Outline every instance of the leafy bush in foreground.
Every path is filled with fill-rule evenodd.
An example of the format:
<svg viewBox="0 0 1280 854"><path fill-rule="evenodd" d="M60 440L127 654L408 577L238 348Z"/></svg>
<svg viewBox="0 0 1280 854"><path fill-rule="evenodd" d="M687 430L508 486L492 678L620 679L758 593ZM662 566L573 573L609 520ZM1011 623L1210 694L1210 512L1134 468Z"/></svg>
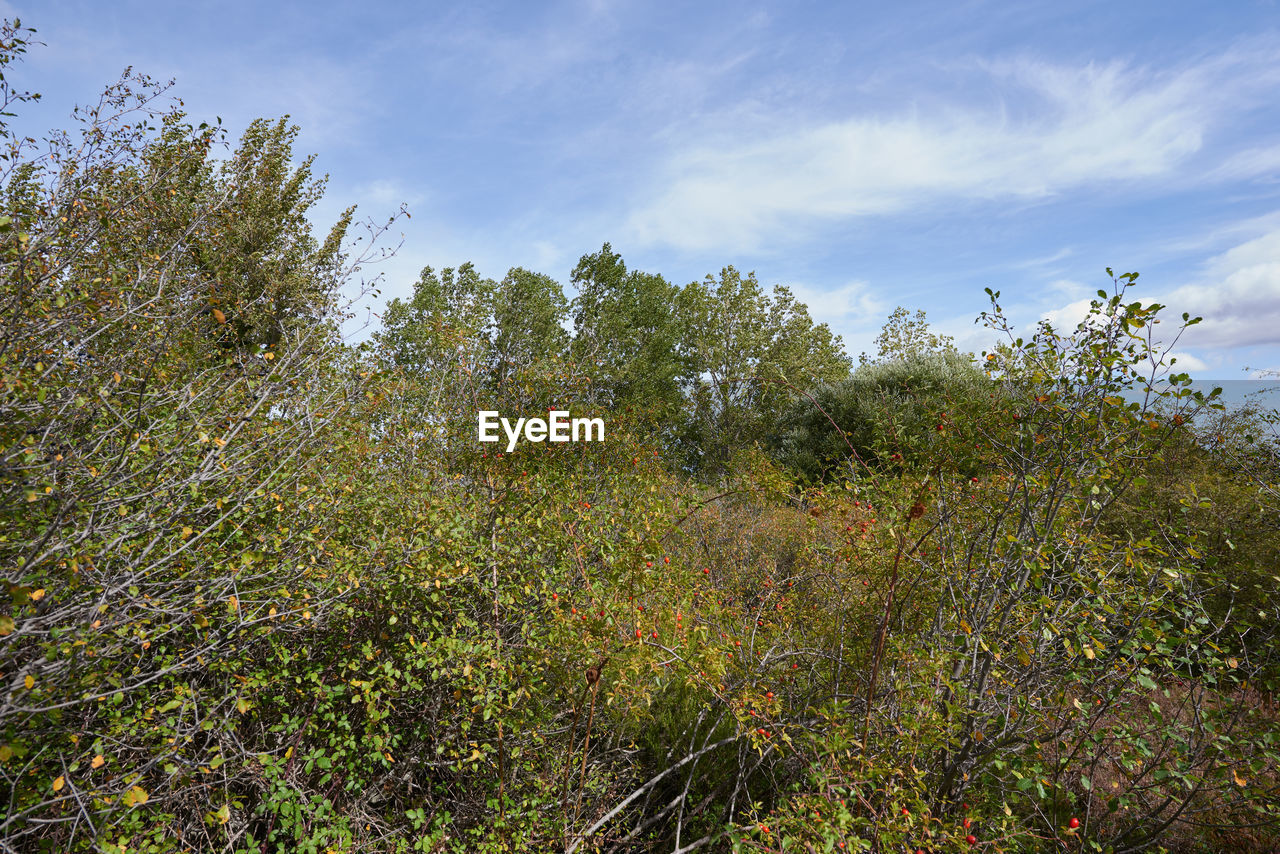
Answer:
<svg viewBox="0 0 1280 854"><path fill-rule="evenodd" d="M1220 442L1195 433L1216 404L1186 389L1187 377L1144 375L1159 307L1126 301L1137 275L1117 276L1084 323L1067 336L1046 325L985 355L982 371L909 328L884 337L941 350L863 366L847 383L796 391L786 452L771 457L734 424L768 424L786 402L770 393L767 411L745 411L732 383L678 397L666 371L647 385L635 362L585 358L554 321L565 308L544 276L514 270L500 285L465 269L431 273L367 348L341 344L339 290L365 259L346 255L349 211L325 241L312 240L303 215L320 195L308 161L290 167L293 133L285 124L254 123L230 159L214 161L220 134L149 107L157 89L129 78L43 159L14 139L3 177L8 212L0 224L0 552L8 600L1 604L0 851L939 851L1210 850L1278 842L1275 592L1267 580L1278 495L1270 447L1223 427ZM594 394L659 398L676 411L611 411L606 443L524 446L511 455L473 441L477 404L581 410ZM690 476L684 405L715 428L714 485ZM793 366L805 341L830 355L828 339L787 302L788 347L769 364ZM521 317L481 306L491 286L520 298ZM580 269L610 301L608 251ZM754 284L725 270L725 294L755 295ZM512 346L521 323L555 346ZM3 33L5 63L22 52L17 26ZM1161 407L1127 403L1126 392L1146 386ZM693 293L700 318L716 310L710 288ZM1009 331L993 292L988 324ZM632 276L627 287L661 288L656 277Z"/></svg>

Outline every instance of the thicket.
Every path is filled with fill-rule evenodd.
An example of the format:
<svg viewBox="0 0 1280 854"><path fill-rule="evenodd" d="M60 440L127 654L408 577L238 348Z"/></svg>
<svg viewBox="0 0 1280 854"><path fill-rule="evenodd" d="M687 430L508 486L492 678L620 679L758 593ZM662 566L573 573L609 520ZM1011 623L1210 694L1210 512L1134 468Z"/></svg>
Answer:
<svg viewBox="0 0 1280 854"><path fill-rule="evenodd" d="M306 218L323 191L287 122L255 122L229 152L221 128L192 125L149 79L128 75L41 149L5 126L0 223L0 627L0 851L344 851L1063 851L1216 850L1277 845L1277 451L1274 415L1233 416L1152 362L1160 308L1130 299L1136 274L1115 275L1084 323L1066 334L1043 324L1025 342L1009 329L994 292L983 320L1009 339L975 364L901 311L889 319L878 356L853 369L838 340L782 287L769 294L733 268L684 287L627 267L608 245L578 263L572 304L554 278L517 268L493 282L469 266L423 273L410 299L391 302L376 337L359 347L341 340L345 307L388 224L358 223L349 209L321 241ZM510 455L474 440L478 408L531 415L556 407L608 418L605 443L525 445ZM31 38L15 21L0 35L0 72L9 73ZM29 97L0 76L5 117ZM1132 388L1151 388L1149 403L1127 402Z"/></svg>

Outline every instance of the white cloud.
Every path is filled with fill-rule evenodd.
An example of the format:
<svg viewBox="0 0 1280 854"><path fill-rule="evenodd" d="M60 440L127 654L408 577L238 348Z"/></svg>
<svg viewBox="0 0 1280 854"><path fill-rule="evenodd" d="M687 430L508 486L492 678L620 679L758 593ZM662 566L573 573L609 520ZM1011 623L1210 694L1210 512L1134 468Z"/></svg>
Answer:
<svg viewBox="0 0 1280 854"><path fill-rule="evenodd" d="M1174 290L1159 301L1168 305L1175 314L1185 311L1204 317L1204 321L1188 332L1185 340L1199 347L1226 348L1280 344L1280 229L1274 229L1208 260L1201 277Z"/></svg>
<svg viewBox="0 0 1280 854"><path fill-rule="evenodd" d="M1203 372L1209 367L1206 362L1192 354L1184 351L1172 351L1164 357L1164 365L1173 367L1178 372Z"/></svg>
<svg viewBox="0 0 1280 854"><path fill-rule="evenodd" d="M1091 300L1087 298L1073 301L1067 305L1044 312L1041 319L1048 321L1060 335L1068 334L1077 328L1077 326L1087 318L1091 305Z"/></svg>
<svg viewBox="0 0 1280 854"><path fill-rule="evenodd" d="M1221 94L1252 73L1251 83L1235 87L1247 93L1274 84L1274 75L1256 74L1260 57L1240 52L1162 74L1118 64L1067 67L1029 60L976 64L983 83L1001 95L998 108L969 105L917 106L893 116L854 116L838 121L786 122L786 130L744 134L740 125L712 134L699 127L697 140L669 155L657 191L630 214L628 227L637 240L693 250L715 247L743 251L784 241L801 227L818 222L928 208L948 200L1032 199L1084 186L1170 176L1190 161L1223 115L1239 107L1240 96Z"/></svg>
<svg viewBox="0 0 1280 854"><path fill-rule="evenodd" d="M874 295L866 281L852 281L838 288L823 290L803 284L788 285L798 300L808 306L809 314L818 322L827 323L832 326L847 321L857 324L882 315L888 304Z"/></svg>
<svg viewBox="0 0 1280 854"><path fill-rule="evenodd" d="M426 200L426 195L419 190L410 188L399 181L390 179L377 179L357 187L348 195L354 199L362 211L390 212L397 210L403 203L411 211Z"/></svg>
<svg viewBox="0 0 1280 854"><path fill-rule="evenodd" d="M1204 261L1199 274L1189 281L1173 288L1148 292L1144 289L1130 292L1131 298L1147 304L1159 303L1168 307L1161 314L1163 323L1156 341L1167 347L1180 326L1182 312L1203 318L1202 322L1188 329L1177 342L1180 369L1199 370L1209 367L1203 358L1190 351L1227 350L1237 348L1280 345L1280 227L1273 222L1270 229ZM1090 299L1080 299L1042 313L1042 318L1050 321L1060 333L1068 333L1088 315Z"/></svg>

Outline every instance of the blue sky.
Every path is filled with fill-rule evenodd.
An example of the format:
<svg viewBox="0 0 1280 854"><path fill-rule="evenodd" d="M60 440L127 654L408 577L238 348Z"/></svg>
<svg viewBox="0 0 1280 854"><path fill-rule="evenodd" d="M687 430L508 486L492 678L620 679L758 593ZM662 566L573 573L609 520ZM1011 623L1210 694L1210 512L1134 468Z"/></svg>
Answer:
<svg viewBox="0 0 1280 854"><path fill-rule="evenodd" d="M1142 272L1134 297L1169 305L1169 327L1184 309L1207 319L1178 342L1179 364L1198 378L1244 378L1243 367L1280 370L1280 8L1273 2L1167 2L701 3L611 2L492 3L0 2L3 13L38 29L41 41L10 79L45 96L23 119L33 127L64 127L72 104L88 102L126 66L176 82L174 92L198 120L220 115L236 136L253 117L289 114L302 127L298 149L331 177L320 220L355 202L364 215L382 219L407 202L403 248L384 267L383 296L407 296L421 266L455 266L469 259L495 279L517 264L566 280L577 258L609 240L630 264L684 284L730 264L796 290L855 354L866 348L895 305L925 309L934 326L976 351L993 340L973 319L987 306L983 287L1000 289L1008 312L1026 330L1043 316L1074 323L1089 295L1109 284L1103 268Z"/></svg>

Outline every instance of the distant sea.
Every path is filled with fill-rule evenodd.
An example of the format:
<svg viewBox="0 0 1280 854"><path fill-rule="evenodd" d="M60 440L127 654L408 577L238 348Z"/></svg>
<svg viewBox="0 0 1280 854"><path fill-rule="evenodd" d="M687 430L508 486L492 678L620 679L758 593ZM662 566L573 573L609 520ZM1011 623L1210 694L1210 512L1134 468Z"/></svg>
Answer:
<svg viewBox="0 0 1280 854"><path fill-rule="evenodd" d="M1252 404L1263 409L1280 409L1280 379L1223 379L1221 380L1194 380L1189 387L1194 391L1200 391L1207 395L1215 388L1221 388L1222 392L1218 400L1228 411ZM1138 392L1123 395L1130 400L1142 400L1143 394Z"/></svg>

